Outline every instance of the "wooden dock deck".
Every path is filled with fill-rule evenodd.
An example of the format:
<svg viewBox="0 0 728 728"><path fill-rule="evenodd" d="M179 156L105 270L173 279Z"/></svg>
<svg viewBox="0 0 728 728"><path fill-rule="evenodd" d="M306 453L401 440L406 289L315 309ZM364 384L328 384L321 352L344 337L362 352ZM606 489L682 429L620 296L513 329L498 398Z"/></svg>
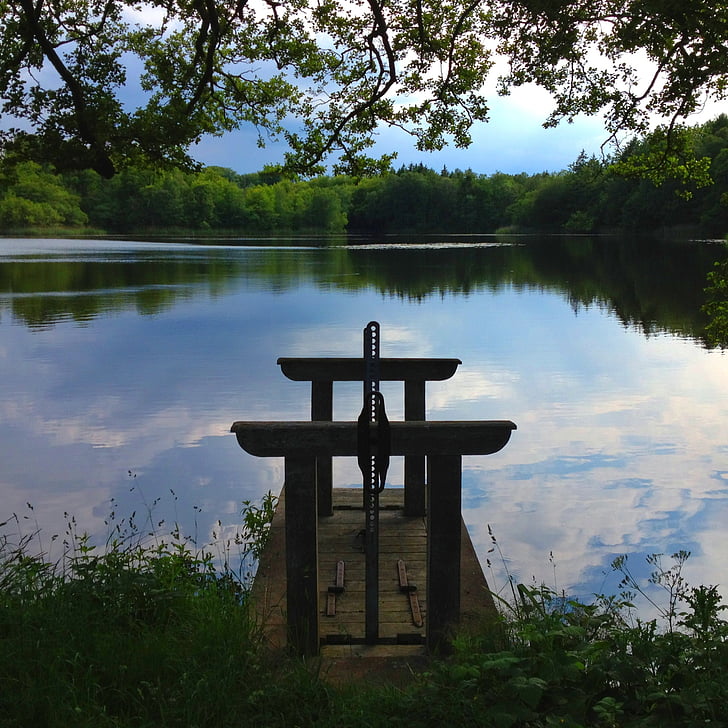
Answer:
<svg viewBox="0 0 728 728"><path fill-rule="evenodd" d="M427 619L427 543L426 518L404 516L404 489L387 487L380 496L379 567L379 653L389 657L424 654ZM367 651L374 653L369 646L363 647L365 630L364 596L365 592L364 529L363 497L361 488L334 488L333 493L333 516L318 517L318 554L319 630L322 656ZM252 591L252 599L266 638L272 648L286 647L285 489L281 494L272 524L270 540L260 560ZM486 581L465 525L461 522L460 624L466 626L493 616L495 609ZM408 582L417 586L417 599L423 620L421 627L415 624L408 595L400 589L397 561L401 559L406 565ZM326 616L328 586L335 586L338 561L345 563L344 592L336 596L336 612L334 616Z"/></svg>

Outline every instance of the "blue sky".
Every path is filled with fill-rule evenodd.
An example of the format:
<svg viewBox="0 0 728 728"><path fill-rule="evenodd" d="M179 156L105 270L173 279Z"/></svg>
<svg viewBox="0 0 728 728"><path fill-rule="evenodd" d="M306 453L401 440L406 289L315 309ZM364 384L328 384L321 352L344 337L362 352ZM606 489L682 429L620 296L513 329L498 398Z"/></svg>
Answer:
<svg viewBox="0 0 728 728"><path fill-rule="evenodd" d="M511 174L553 172L565 169L584 151L589 155L609 154L614 149L609 146L602 148L608 136L601 116L592 117L578 116L572 124L564 122L555 128L545 129L543 125L554 105L548 92L532 84L513 89L508 97L497 96L494 79L484 90L490 106L490 122L476 124L473 129L473 143L467 150L448 146L436 153L417 152L412 137L397 129L382 129L373 153L381 154L398 152L394 166L422 163L439 171L444 165L449 169L472 169L475 173L490 174L500 171ZM286 149L284 143L271 143L263 149L257 147L257 132L252 127L217 138L206 136L191 152L193 157L204 164L229 167L240 173L258 172L264 165L282 163ZM706 101L704 108L686 120L689 125L702 123L728 111L728 102ZM655 118L652 125L665 122Z"/></svg>
<svg viewBox="0 0 728 728"><path fill-rule="evenodd" d="M491 97L490 122L475 125L472 145L467 149L458 149L451 145L436 153L417 152L413 139L400 130L386 129L381 131L374 152L382 154L398 151L395 166L422 163L439 171L444 165L449 169L471 169L476 173L491 174L497 171L514 174L525 172L531 174L546 171L552 172L564 169L576 159L581 151L599 156L607 134L600 118L580 117L571 124L563 123L558 128L544 129L542 125L551 108L550 98L542 89L520 88L508 97ZM192 156L203 164L229 167L240 173L258 172L264 165L282 163L286 147L284 143L272 143L263 149L257 147L257 133L253 127L219 137L206 137L191 150Z"/></svg>
<svg viewBox="0 0 728 728"><path fill-rule="evenodd" d="M497 94L495 80L502 68L499 60L483 92L490 105L489 122L473 126L473 143L467 150L448 146L436 153L417 152L412 137L397 129L382 129L373 152L377 154L398 153L393 166L421 163L439 171L445 166L450 170L469 169L481 174L491 174L499 171L511 174L525 173L554 172L566 169L583 151L598 156L614 152L613 146L604 146L608 136L602 117L579 116L571 123L562 122L557 128L544 129L543 124L555 105L548 91L533 84L512 88L509 96L504 97ZM257 146L257 132L252 127L219 137L205 137L191 151L193 157L204 164L229 167L240 173L258 172L264 165L282 163L286 147L284 143L272 143L262 149ZM685 120L690 125L702 123L728 111L728 103L707 100L702 110ZM646 78L652 78L654 69L641 58L634 58L635 65L642 69ZM652 118L653 125L665 123L662 119Z"/></svg>

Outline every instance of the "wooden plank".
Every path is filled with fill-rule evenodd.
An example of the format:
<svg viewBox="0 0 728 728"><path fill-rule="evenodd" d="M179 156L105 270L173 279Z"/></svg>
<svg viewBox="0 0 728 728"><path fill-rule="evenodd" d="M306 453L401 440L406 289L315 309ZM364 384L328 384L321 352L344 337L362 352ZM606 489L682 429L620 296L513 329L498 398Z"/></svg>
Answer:
<svg viewBox="0 0 728 728"><path fill-rule="evenodd" d="M292 358L282 357L277 360L284 374L295 381L312 381L312 421L332 421L332 393L333 381L363 381L365 377L365 358ZM425 385L428 380L443 380L452 377L461 361L454 358L378 358L379 380L404 381L404 399L405 421L422 421L426 419L425 404ZM406 498L405 508L408 515L424 515L426 506L425 483L425 465L423 457L406 456L404 465ZM331 456L321 456L317 467L319 494L319 515L331 515Z"/></svg>
<svg viewBox="0 0 728 728"><path fill-rule="evenodd" d="M321 522L319 543L321 556L319 565L321 589L326 590L335 577L335 562L339 557L345 561L347 577L344 594L338 597L335 618L321 617L321 634L323 643L361 643L366 639L365 582L365 558L362 539L358 537L364 526L364 511L361 504L361 491L357 489L334 489L334 517ZM400 592L396 562L401 557L410 558L412 562L411 574L413 581L425 573L426 555L426 537L423 519L406 518L403 513L403 492L401 488L385 488L381 495L379 558L379 619L378 640L393 643L402 638L416 644L424 641L425 631L413 625L407 597Z"/></svg>
<svg viewBox="0 0 728 728"><path fill-rule="evenodd" d="M426 512L425 467L425 459L421 456L406 456L404 464L405 512L407 516L424 516ZM424 421L426 417L425 394L425 380L407 380L404 387L404 415L405 421Z"/></svg>
<svg viewBox="0 0 728 728"><path fill-rule="evenodd" d="M290 456L354 456L358 453L357 422L252 422L236 421L231 427L241 447L252 455L281 457ZM392 456L409 455L487 455L498 451L506 445L516 425L510 421L495 421L460 421L390 422L391 442L391 452Z"/></svg>
<svg viewBox="0 0 728 728"><path fill-rule="evenodd" d="M286 545L285 541L286 509L285 486L279 495L270 529L267 543L260 557L250 593L250 601L255 619L260 627L269 647L274 650L285 648L288 642L287 634L286 607L287 590L286 585Z"/></svg>
<svg viewBox="0 0 728 728"><path fill-rule="evenodd" d="M277 361L286 377L294 381L364 381L364 359L332 357L322 358L302 358L280 357ZM462 361L456 358L379 358L380 381L404 381L410 379L432 381L441 381L451 378Z"/></svg>

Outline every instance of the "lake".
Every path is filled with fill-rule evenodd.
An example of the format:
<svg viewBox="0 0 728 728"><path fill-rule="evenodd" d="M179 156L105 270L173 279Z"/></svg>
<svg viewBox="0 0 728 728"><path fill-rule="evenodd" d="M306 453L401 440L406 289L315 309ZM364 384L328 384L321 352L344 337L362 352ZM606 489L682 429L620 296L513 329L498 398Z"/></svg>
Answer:
<svg viewBox="0 0 728 728"><path fill-rule="evenodd" d="M41 547L56 556L68 518L103 543L112 525L132 515L139 527L161 533L174 522L199 542L225 543L239 525L241 504L282 488L283 461L255 458L242 451L228 429L234 420L308 420L310 385L286 380L276 363L278 356L361 356L363 328L370 319L381 322L381 356L458 357L463 363L450 381L427 384L427 419L511 419L519 426L506 447L496 455L464 458L463 514L492 588L503 592L509 578L541 582L578 597L618 588L609 563L623 553L639 579L649 575L646 554L691 550L685 576L692 583L728 585L728 440L727 356L702 344L704 278L715 260L726 258L726 247L708 241L669 243L613 238L439 237L345 245L306 240L174 241L0 239L0 518L7 533L40 531ZM361 407L361 385L336 384L334 419L355 419ZM362 483L354 458L335 461L336 485ZM401 386L383 385L389 417L403 417ZM402 484L402 464L393 462L388 482ZM492 551L490 527L504 556Z"/></svg>

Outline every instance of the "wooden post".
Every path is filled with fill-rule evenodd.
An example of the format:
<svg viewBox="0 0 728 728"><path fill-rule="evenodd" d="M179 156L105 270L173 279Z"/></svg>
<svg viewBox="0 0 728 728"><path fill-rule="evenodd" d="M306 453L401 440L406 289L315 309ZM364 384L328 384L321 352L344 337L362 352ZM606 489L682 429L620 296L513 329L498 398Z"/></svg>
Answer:
<svg viewBox="0 0 728 728"><path fill-rule="evenodd" d="M285 457L285 484L286 516L285 520L288 644L301 655L316 655L319 651L319 609L317 515L316 458L308 456Z"/></svg>
<svg viewBox="0 0 728 728"><path fill-rule="evenodd" d="M425 459L421 456L406 456L404 463L404 515L412 517L423 517L426 512L425 467ZM406 379L404 385L404 413L405 421L425 421L425 379Z"/></svg>
<svg viewBox="0 0 728 728"><path fill-rule="evenodd" d="M318 495L318 516L333 516L333 506L332 493L333 489L332 466L332 458L328 456L317 457L316 468ZM333 381L319 380L313 380L311 389L312 393L311 400L311 421L333 421Z"/></svg>
<svg viewBox="0 0 728 728"><path fill-rule="evenodd" d="M427 582L428 589L427 602L427 644L431 651L446 651L452 628L459 622L460 606L461 484L462 460L461 455L444 455L433 455L428 457L428 516L427 541L428 545Z"/></svg>

